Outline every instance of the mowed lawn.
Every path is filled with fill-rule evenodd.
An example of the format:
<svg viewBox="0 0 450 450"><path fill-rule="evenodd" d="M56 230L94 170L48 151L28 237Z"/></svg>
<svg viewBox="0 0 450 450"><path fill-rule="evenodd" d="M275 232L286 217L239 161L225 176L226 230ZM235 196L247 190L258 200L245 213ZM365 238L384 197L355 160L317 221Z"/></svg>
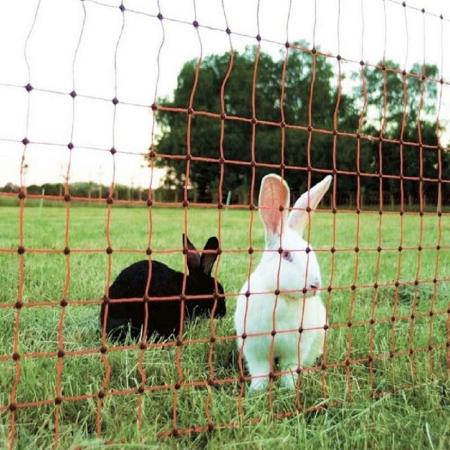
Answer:
<svg viewBox="0 0 450 450"><path fill-rule="evenodd" d="M448 380L448 357L450 286L450 216L364 213L360 214L320 211L312 218L311 243L318 253L325 290L321 295L329 310L330 324L325 355L315 369L301 375L301 394L284 391L275 380L270 393L250 397L239 380L233 325L235 296L246 278L250 264L256 265L263 247L263 232L257 212L215 209L172 209L112 206L108 244L106 208L73 205L68 228L70 256L64 256L66 215L65 207L25 207L24 226L24 306L18 313L14 306L18 296L19 255L3 251L18 248L19 208L0 205L0 444L0 449L7 445L11 414L7 408L14 380L20 367L16 396L17 404L50 400L44 406L20 408L16 411L16 448L46 448L53 445L55 416L59 427L59 447L110 448L411 448L450 448L450 384ZM106 386L106 366L100 351L99 304L105 291L111 258L111 281L128 264L147 257L145 250L151 245L152 257L182 270L181 235L186 228L191 240L200 248L210 235L220 235L223 252L218 265L218 277L228 295L226 319L215 322L216 342L209 344L210 322L206 320L188 326L184 346L141 350L132 343L125 349L110 348L106 355L111 372ZM61 382L63 401L56 407L58 332L65 286L68 300L63 323L64 355ZM213 422L215 431L186 434L176 437L158 437L158 433L205 426ZM14 336L18 332L20 361L12 360ZM143 380L138 365L139 357L146 376L144 393L136 392ZM180 367L185 385L178 390L173 387L180 377ZM214 387L203 383L213 375L216 381ZM99 402L97 394L102 388L105 392L104 402ZM27 303L42 302L45 306L27 307ZM204 338L202 342L189 344L190 339ZM109 244L113 250L111 257L105 252ZM72 398L86 394L87 398L77 401ZM306 411L294 415L298 405ZM16 328L16 313L20 315L20 325ZM252 255L247 252L249 245L256 250ZM286 413L286 419L273 418ZM315 411L317 405L329 406ZM174 364L178 353L180 365Z"/></svg>

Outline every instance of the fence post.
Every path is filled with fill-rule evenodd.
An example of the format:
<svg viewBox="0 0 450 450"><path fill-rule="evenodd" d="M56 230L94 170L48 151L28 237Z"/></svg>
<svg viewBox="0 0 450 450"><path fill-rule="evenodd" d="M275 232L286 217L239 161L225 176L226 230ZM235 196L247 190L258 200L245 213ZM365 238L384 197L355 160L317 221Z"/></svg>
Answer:
<svg viewBox="0 0 450 450"><path fill-rule="evenodd" d="M228 190L226 202L226 205L228 208L231 202L232 191L230 190L229 192Z"/></svg>
<svg viewBox="0 0 450 450"><path fill-rule="evenodd" d="M41 215L42 211L43 204L44 202L45 188L43 188L42 187L41 196L39 207L39 215Z"/></svg>

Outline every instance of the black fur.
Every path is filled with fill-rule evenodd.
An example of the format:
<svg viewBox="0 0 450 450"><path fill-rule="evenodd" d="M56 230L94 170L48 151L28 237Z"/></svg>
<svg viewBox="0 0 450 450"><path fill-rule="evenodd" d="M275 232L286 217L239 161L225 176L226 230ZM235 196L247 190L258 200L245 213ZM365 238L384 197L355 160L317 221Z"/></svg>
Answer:
<svg viewBox="0 0 450 450"><path fill-rule="evenodd" d="M149 260L137 262L124 269L118 276L109 289L109 299L119 299L138 298L139 300L130 302L118 303L109 303L106 321L106 332L111 339L123 342L129 329L132 339L138 339L144 324L145 314L144 298L149 272ZM218 242L216 238L210 238L205 246L206 253L199 254L187 238L183 235L183 241L188 252L187 257L189 273L186 278L186 284L185 295L207 295L211 297L185 300L185 315L186 319L199 316L210 317L213 312L215 317L221 317L225 315L226 309L222 286L217 281L217 291L218 297L214 298L216 290L216 284L214 279L211 275L211 270L217 256ZM180 297L182 293L183 279L183 273L175 271L159 261L152 261L150 285L147 293L148 301L147 337L154 335L164 338L178 336L180 331L181 299L169 300L154 300L160 297ZM102 327L105 319L105 303L101 306L100 320Z"/></svg>

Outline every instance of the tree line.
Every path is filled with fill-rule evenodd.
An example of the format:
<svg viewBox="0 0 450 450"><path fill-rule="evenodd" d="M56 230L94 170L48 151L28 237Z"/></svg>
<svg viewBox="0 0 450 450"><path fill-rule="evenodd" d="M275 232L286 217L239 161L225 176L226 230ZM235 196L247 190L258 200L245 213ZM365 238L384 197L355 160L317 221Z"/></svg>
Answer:
<svg viewBox="0 0 450 450"><path fill-rule="evenodd" d="M69 192L72 197L79 197L89 199L106 199L110 192L110 186L100 184L93 182L77 182L69 184ZM120 184L114 184L113 198L117 200L132 201L146 201L148 198L148 189ZM57 196L62 197L65 191L63 183L46 183L41 185L34 184L27 186L26 190L27 194L42 196L40 195ZM157 201L172 202L181 200L181 194L174 189L162 187L153 192L153 199ZM18 193L20 188L19 186L13 183L8 183L0 188L0 192L13 193Z"/></svg>
<svg viewBox="0 0 450 450"><path fill-rule="evenodd" d="M254 89L256 118L271 124L256 124L254 135L256 190L264 174L278 169L259 167L258 163L282 164L282 147L285 165L304 168L310 165L312 183L324 176L313 169L337 170L337 204L356 204L356 192L360 193L360 202L367 205L378 205L380 198L380 179L382 183L381 194L384 204L416 206L421 198L428 204L436 204L440 184L442 193L449 196L450 190L448 183L439 183L437 179L450 179L450 154L442 149L427 149L427 145L438 146L442 126L437 123L438 83L421 77L439 78L437 66L415 64L409 70L417 76L408 76L394 61L385 61L376 67L361 64L361 71L346 72L339 81L329 58L301 51L291 51L287 60L274 58L262 51L257 59L256 48L248 48L243 52L234 52L231 72L224 88L225 115L224 120L223 156L225 160L244 161L248 164L223 164L222 203L230 194L233 202L247 203L250 191L253 129L251 121L228 120L226 116L237 116L249 119L253 116L252 99L253 77L256 76ZM208 55L201 61L198 80L193 99L189 145L192 155L220 159L221 113L221 89L230 66L230 53ZM186 160L169 157L187 155L188 114L160 109L156 114L161 135L154 149L158 153L170 156L157 159L157 164L168 169L165 184L180 189L185 184ZM219 201L220 164L191 160L189 173L190 183L189 197L198 201ZM186 61L180 72L172 98L159 98L158 105L188 109L198 61ZM284 175L289 184L300 192L306 188L308 181L307 170L285 170ZM316 132L317 128L333 132L335 125L339 132L353 133L350 137ZM300 125L302 129L274 126L283 122L287 124ZM195 110L215 113L215 117L196 115ZM355 139L356 132L377 139ZM312 126L310 146L308 151L309 122ZM406 144L422 142L426 147ZM388 140L404 141L403 146ZM334 138L337 145L333 154Z"/></svg>
<svg viewBox="0 0 450 450"><path fill-rule="evenodd" d="M307 52L290 49L288 58L276 58L250 47L242 52L234 52L231 66L229 53L208 55L201 62L193 98L189 144L191 155L234 162L222 164L209 161L189 161L189 201L249 204L252 176L256 196L260 180L267 172L280 172L282 160L285 165L284 176L297 195L306 189L308 182L307 166L311 167L311 185L319 180L325 171L336 169L336 200L338 205L377 207L381 198L384 207L397 208L402 202L407 208L416 209L420 203L435 208L440 190L443 199L450 196L450 153L439 146L439 135L444 131L441 124L437 123L439 96L438 83L427 78L439 79L437 66L415 64L408 69L414 76L403 73L399 65L392 61L385 61L377 67L362 64L360 71L349 71L346 64L340 80L330 58ZM179 202L183 199L188 149L188 114L158 108L156 116L161 134L154 148L157 165L166 169L163 185L151 194L156 201ZM177 85L171 98L158 98L158 106L188 109L196 74L197 60L186 61L178 75ZM106 198L110 187L93 182L70 183L70 194L75 197ZM147 200L148 193L146 189L116 184L113 197L123 200ZM62 196L65 188L61 182L27 186L29 194ZM6 192L18 192L19 187L9 183L0 190ZM196 110L212 113L214 117L196 114ZM222 119L221 91L223 86L224 115ZM250 122L254 114L259 122L255 126ZM224 132L221 155L221 121ZM299 128L281 127L282 122ZM356 138L357 133L374 139ZM245 120L232 120L226 116L239 117ZM339 132L335 137L332 132L335 127ZM256 167L252 167L253 151ZM260 164L272 164L271 169Z"/></svg>

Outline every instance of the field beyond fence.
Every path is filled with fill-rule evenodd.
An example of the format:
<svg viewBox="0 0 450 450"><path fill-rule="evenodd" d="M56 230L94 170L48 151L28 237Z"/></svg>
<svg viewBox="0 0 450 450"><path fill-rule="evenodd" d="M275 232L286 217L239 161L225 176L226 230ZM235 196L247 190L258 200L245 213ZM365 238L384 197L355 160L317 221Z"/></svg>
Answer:
<svg viewBox="0 0 450 450"><path fill-rule="evenodd" d="M105 368L100 347L99 308L105 288L108 259L104 216L98 208L80 207L71 210L70 235L70 256L63 253L65 208L25 208L24 257L25 273L22 309L14 308L17 296L19 256L17 250L19 208L2 206L0 210L0 324L0 399L1 417L0 436L7 440L9 398L20 362L20 381L17 385L16 425L19 448L46 447L53 443L56 408L60 409L58 422L61 448L77 445L94 446L99 419L103 441L122 439L171 448L170 441L154 441L159 433L172 433L176 408L176 427L204 430L212 423L217 430L209 444L226 446L236 436L251 446L272 445L276 448L302 443L302 447L332 446L337 438L343 446L374 445L391 433L397 440L392 447L403 448L427 426L432 426L435 449L449 444L448 322L450 263L450 219L445 215L406 216L368 213L360 214L360 241L354 242L358 214L320 211L314 216L311 237L323 272L323 299L330 311L326 357L301 376L301 408L312 413L297 416L296 395L274 386L270 407L267 393L255 399L242 394L232 320L236 295L247 274L241 269L248 266L248 211L223 211L221 229L224 252L220 257L219 277L227 294L228 317L217 321L213 360L215 386L207 384L211 369L207 362L210 349L208 320L189 325L182 347L183 388L176 390L177 376L173 345L165 347L149 343L143 355L143 367L147 377L143 394L137 363L142 354L138 343L128 342L124 349L113 345L106 354L112 371L107 388L104 384ZM148 209L113 207L111 224L112 276L134 261L146 258ZM153 257L182 270L181 239L184 223L183 210L152 208ZM193 207L189 212L189 236L197 243L218 232L217 215ZM258 222L253 232L257 260L263 247L263 232ZM181 438L180 446L204 445L203 437L195 434ZM70 284L65 308L60 304L70 258ZM63 312L64 357L58 357L59 346L58 333ZM12 358L13 339L18 338L20 361ZM58 383L63 397L62 403L54 405ZM142 415L140 432L136 427L139 401ZM97 394L104 389L105 398L100 409ZM288 416L286 421L271 422L272 416ZM20 330L15 330L15 317L20 313ZM57 363L62 360L62 372L58 380ZM437 220L441 220L442 236L438 236ZM399 419L405 415L409 418L399 426ZM380 243L381 251L374 250L374 242ZM333 242L333 220L337 234ZM418 259L417 242L422 248ZM420 221L424 231L420 240Z"/></svg>

